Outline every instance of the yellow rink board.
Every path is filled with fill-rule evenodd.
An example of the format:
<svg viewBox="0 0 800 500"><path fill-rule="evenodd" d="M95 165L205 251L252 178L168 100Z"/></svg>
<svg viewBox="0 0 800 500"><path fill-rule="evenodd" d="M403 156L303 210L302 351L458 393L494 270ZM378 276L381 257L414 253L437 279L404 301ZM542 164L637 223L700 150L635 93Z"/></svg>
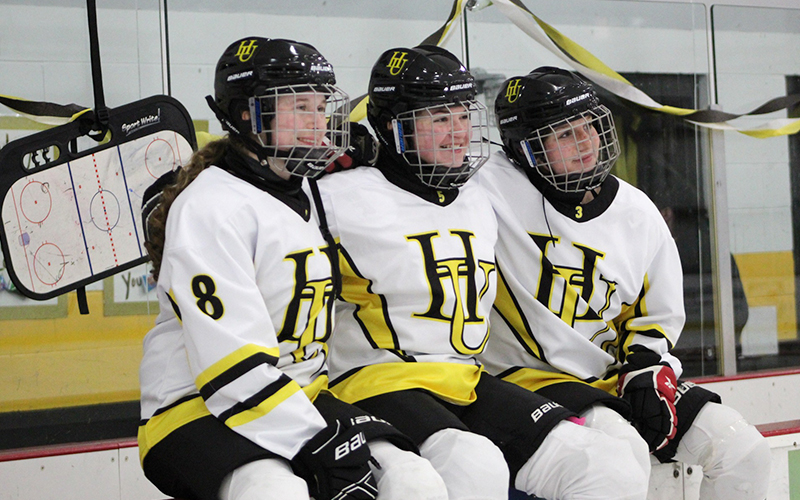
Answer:
<svg viewBox="0 0 800 500"><path fill-rule="evenodd" d="M142 354L142 339L154 323L155 314L104 315L103 291L88 291L87 296L90 314L80 316L74 291L67 295L66 316L47 319L0 319L0 412L48 409L92 404L131 401L139 399L138 368ZM794 268L791 252L735 255L750 307L775 306L778 317L778 338L783 341L797 338L795 309Z"/></svg>
<svg viewBox="0 0 800 500"><path fill-rule="evenodd" d="M142 339L154 323L155 315L103 316L103 291L89 291L87 295L90 315L79 315L76 293L72 292L67 295L67 316L53 319L0 320L0 412L34 410L135 400L139 399L138 368L142 355Z"/></svg>
<svg viewBox="0 0 800 500"><path fill-rule="evenodd" d="M793 254L788 252L768 252L736 254L735 257L749 306L753 307L770 306L775 307L777 314L778 340L793 340L797 338L797 333L795 277Z"/></svg>

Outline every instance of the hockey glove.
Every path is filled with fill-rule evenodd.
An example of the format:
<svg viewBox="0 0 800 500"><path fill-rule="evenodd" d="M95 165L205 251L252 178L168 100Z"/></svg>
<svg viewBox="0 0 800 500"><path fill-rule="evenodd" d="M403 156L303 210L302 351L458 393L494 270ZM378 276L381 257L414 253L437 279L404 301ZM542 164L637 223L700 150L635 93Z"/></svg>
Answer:
<svg viewBox="0 0 800 500"><path fill-rule="evenodd" d="M628 401L632 408L632 422L634 426L647 443L651 452L663 448L675 436L677 429L677 416L674 403L677 384L675 374L669 366L655 365L649 367L620 374L617 387L619 396Z"/></svg>
<svg viewBox="0 0 800 500"><path fill-rule="evenodd" d="M161 198L163 189L176 181L178 173L181 168L180 166L175 170L169 171L159 177L155 182L145 189L142 201L142 219L145 241L151 241L150 222L150 217L161 202Z"/></svg>
<svg viewBox="0 0 800 500"><path fill-rule="evenodd" d="M369 465L371 455L363 433L356 428L347 428L338 420L317 433L298 453L291 462L295 473L304 478L308 484L310 495L316 500L374 500L377 496L377 487Z"/></svg>
<svg viewBox="0 0 800 500"><path fill-rule="evenodd" d="M350 145L347 151L333 162L326 170L328 173L363 165L368 166L374 165L377 159L378 151L378 145L377 141L370 133L366 127L356 122L350 122Z"/></svg>

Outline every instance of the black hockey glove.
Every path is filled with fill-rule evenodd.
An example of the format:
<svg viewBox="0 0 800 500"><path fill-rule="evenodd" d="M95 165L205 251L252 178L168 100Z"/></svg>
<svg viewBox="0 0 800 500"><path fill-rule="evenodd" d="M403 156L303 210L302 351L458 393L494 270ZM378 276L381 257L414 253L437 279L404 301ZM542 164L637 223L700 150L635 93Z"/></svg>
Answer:
<svg viewBox="0 0 800 500"><path fill-rule="evenodd" d="M337 420L317 433L298 453L291 462L295 473L304 478L308 484L310 495L316 500L373 500L377 498L377 487L369 465L371 455L363 433L356 428L348 428Z"/></svg>
<svg viewBox="0 0 800 500"><path fill-rule="evenodd" d="M347 151L333 162L326 170L328 173L359 166L365 165L374 165L377 159L378 151L378 144L376 139L372 136L367 128L359 123L355 122L350 122L350 145Z"/></svg>
<svg viewBox="0 0 800 500"><path fill-rule="evenodd" d="M671 367L662 365L655 365L649 367L620 374L617 387L619 396L628 401L632 408L632 422L634 426L647 443L651 452L663 448L675 436L677 429L677 416L674 403L677 384L675 375Z"/></svg>
<svg viewBox="0 0 800 500"><path fill-rule="evenodd" d="M175 170L169 171L159 177L155 182L145 189L142 201L142 220L145 240L150 242L151 236L149 229L149 223L150 217L160 203L163 189L169 185L174 183L181 168L180 166Z"/></svg>

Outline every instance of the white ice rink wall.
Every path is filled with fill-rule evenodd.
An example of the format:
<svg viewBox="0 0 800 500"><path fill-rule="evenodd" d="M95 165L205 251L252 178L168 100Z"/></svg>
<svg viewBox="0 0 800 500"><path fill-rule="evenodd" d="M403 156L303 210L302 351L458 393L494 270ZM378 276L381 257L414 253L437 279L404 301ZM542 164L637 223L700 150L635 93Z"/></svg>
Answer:
<svg viewBox="0 0 800 500"><path fill-rule="evenodd" d="M0 453L0 500L160 500L166 498L145 479L139 466L137 449L132 439L118 443L92 443L95 447L108 449L70 453L69 446L56 451L67 454L45 457L32 457L6 461L15 452ZM800 379L800 372L778 376L725 380L700 384L721 394L725 403L735 408L753 424L768 424L800 415L800 404L795 396ZM767 438L772 450L772 475L767 500L800 500L800 420L796 420L792 431ZM699 488L703 470L678 463L654 466L647 500L699 500ZM42 449L39 454L53 453L54 449Z"/></svg>

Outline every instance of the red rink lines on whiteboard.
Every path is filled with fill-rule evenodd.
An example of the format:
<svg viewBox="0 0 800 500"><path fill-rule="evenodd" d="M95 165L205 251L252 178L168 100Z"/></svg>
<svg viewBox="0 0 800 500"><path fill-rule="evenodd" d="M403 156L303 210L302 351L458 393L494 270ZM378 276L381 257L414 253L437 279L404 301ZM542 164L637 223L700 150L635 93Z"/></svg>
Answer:
<svg viewBox="0 0 800 500"><path fill-rule="evenodd" d="M11 191L12 199L14 203L14 209L20 234L19 238L19 242L24 248L24 235L22 227L19 216L19 210L12 185ZM32 275L30 262L27 249L23 248L23 252L25 256L26 260L26 268L27 266L30 282L32 287L36 287L35 286Z"/></svg>
<svg viewBox="0 0 800 500"><path fill-rule="evenodd" d="M179 136L177 132L174 132L174 137L177 155L178 157L178 163L179 167L184 165L182 160L181 153L181 149L180 145Z"/></svg>
<svg viewBox="0 0 800 500"><path fill-rule="evenodd" d="M108 216L108 212L106 204L102 185L96 160L96 155L92 154L93 163L95 171L99 191L108 234L114 259L115 266L119 265L115 247L111 225Z"/></svg>

